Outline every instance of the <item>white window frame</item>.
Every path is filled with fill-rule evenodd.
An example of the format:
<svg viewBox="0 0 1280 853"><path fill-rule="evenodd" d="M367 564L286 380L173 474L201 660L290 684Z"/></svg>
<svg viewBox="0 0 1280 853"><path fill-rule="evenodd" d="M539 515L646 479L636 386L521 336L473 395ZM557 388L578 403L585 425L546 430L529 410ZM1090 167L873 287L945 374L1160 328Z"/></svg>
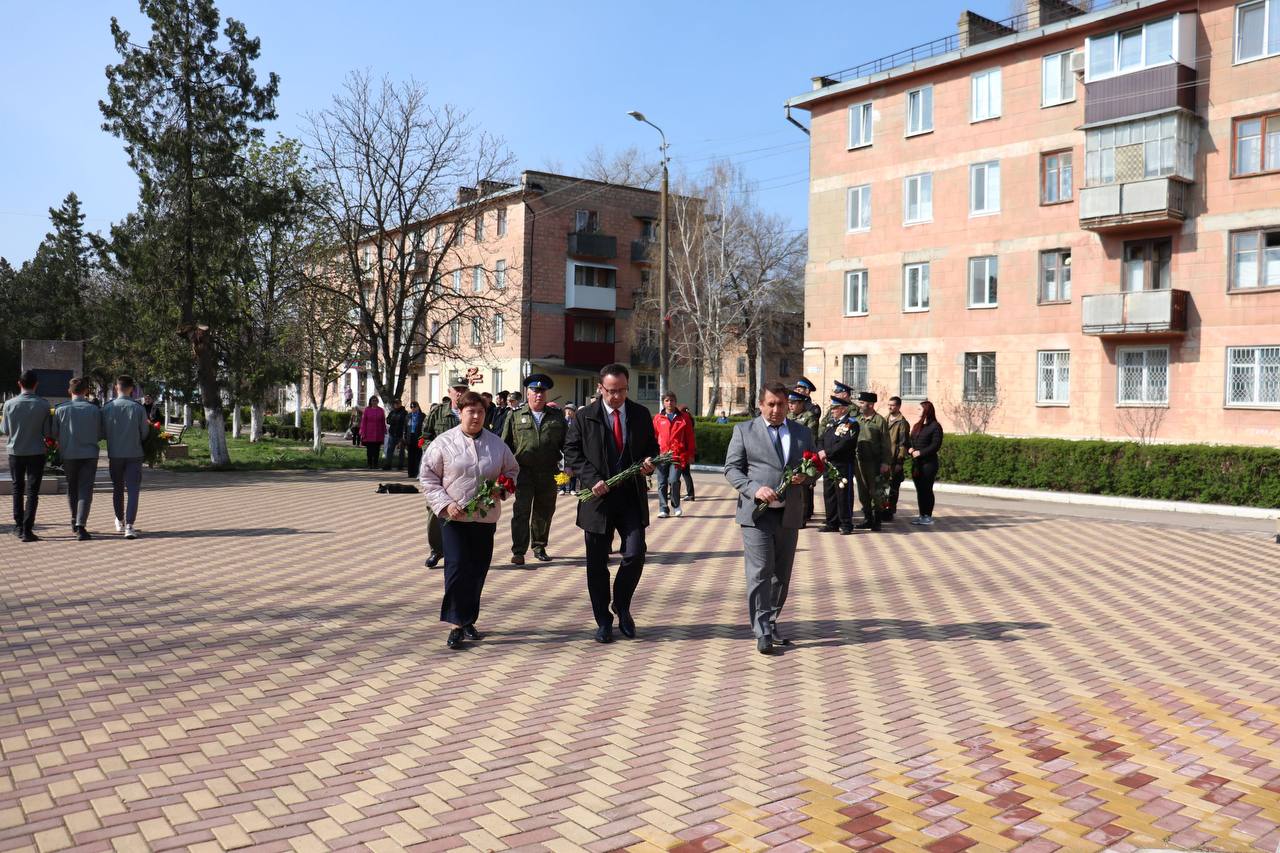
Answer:
<svg viewBox="0 0 1280 853"><path fill-rule="evenodd" d="M903 399L916 400L928 399L928 353L902 353L900 357L899 380L900 395ZM913 382L908 385L907 378L909 372Z"/></svg>
<svg viewBox="0 0 1280 853"><path fill-rule="evenodd" d="M1070 350L1039 350L1037 354L1036 377L1036 401L1038 406L1052 406L1065 407L1070 405ZM1045 395L1046 386L1045 381L1045 371L1052 371L1052 389L1050 397Z"/></svg>
<svg viewBox="0 0 1280 853"><path fill-rule="evenodd" d="M918 262L903 264L903 279L902 283L903 291L902 303L904 312L927 312L930 308L930 262ZM918 279L919 293L924 298L913 305L908 301L910 273L913 269L919 271Z"/></svg>
<svg viewBox="0 0 1280 853"><path fill-rule="evenodd" d="M847 232L851 233L869 231L871 226L871 184L865 184L851 187L847 191Z"/></svg>
<svg viewBox="0 0 1280 853"><path fill-rule="evenodd" d="M495 278L494 282L495 288L501 290L506 288L506 261L502 259L495 260Z"/></svg>
<svg viewBox="0 0 1280 853"><path fill-rule="evenodd" d="M972 217L998 214L1001 210L1000 203L1001 182L1000 177L1000 160L992 160L970 165L969 196L969 215ZM980 172L982 176L984 200L987 206L980 208L975 206L977 180ZM994 206L991 205L994 197Z"/></svg>
<svg viewBox="0 0 1280 853"><path fill-rule="evenodd" d="M1041 93L1041 108L1046 108L1076 101L1076 80L1070 66L1071 57L1075 50L1066 50L1047 55L1042 58ZM1051 88L1058 88L1056 97L1051 96ZM1069 92L1060 90L1064 82ZM1054 86L1049 86L1052 79Z"/></svg>
<svg viewBox="0 0 1280 853"><path fill-rule="evenodd" d="M1086 82L1093 82L1177 62L1182 48L1180 40L1183 15L1174 14L1137 25L1090 38L1086 42ZM1147 55L1148 41L1147 30L1165 22L1171 22L1170 55L1153 61ZM1141 49L1139 60L1136 66L1121 69L1122 36L1137 31ZM1109 70L1094 73L1094 51L1109 52L1111 57L1111 66Z"/></svg>
<svg viewBox="0 0 1280 853"><path fill-rule="evenodd" d="M480 318L475 317L471 319L471 341L473 347L480 347L483 341L482 324Z"/></svg>
<svg viewBox="0 0 1280 853"><path fill-rule="evenodd" d="M494 345L500 345L505 343L505 317L500 313L494 315L493 338Z"/></svg>
<svg viewBox="0 0 1280 853"><path fill-rule="evenodd" d="M1002 114L1002 75L1000 66L976 72L971 75L971 101L970 122L975 123L999 118ZM987 112L979 113L979 97L980 87L984 87L987 104Z"/></svg>
<svg viewBox="0 0 1280 853"><path fill-rule="evenodd" d="M868 101L853 105L848 108L848 150L871 146L873 142L874 122L874 111L873 102Z"/></svg>
<svg viewBox="0 0 1280 853"><path fill-rule="evenodd" d="M477 265L472 268L472 289L473 293L480 293L483 291L484 279L484 272L482 267Z"/></svg>
<svg viewBox="0 0 1280 853"><path fill-rule="evenodd" d="M844 281L844 316L848 317L857 316L866 316L869 312L868 298L869 294L869 279L868 270L864 269L846 271Z"/></svg>
<svg viewBox="0 0 1280 853"><path fill-rule="evenodd" d="M903 179L903 224L907 225L924 223L932 221L932 173L921 173L907 176ZM916 186L918 213L921 215L917 218L909 218L911 185L914 181ZM926 203L925 195L929 196Z"/></svg>
<svg viewBox="0 0 1280 853"><path fill-rule="evenodd" d="M499 207L496 211L496 235L499 237L505 236L507 232L507 220L508 212L505 207Z"/></svg>
<svg viewBox="0 0 1280 853"><path fill-rule="evenodd" d="M976 256L968 259L968 275L966 281L967 307L971 309L988 309L998 307L998 256ZM980 266L983 273L983 293L984 301L974 301L974 275Z"/></svg>
<svg viewBox="0 0 1280 853"><path fill-rule="evenodd" d="M1243 2L1236 5L1233 20L1233 52L1234 64L1241 64L1280 55L1280 0L1251 0L1251 2ZM1241 56L1242 38L1241 20L1245 10L1262 5L1263 11L1263 24L1261 30L1263 36L1262 51L1254 56ZM1274 50L1269 43L1269 34L1272 27L1277 27L1277 42Z"/></svg>
<svg viewBox="0 0 1280 853"><path fill-rule="evenodd" d="M1117 348L1117 368L1116 403L1117 407L1167 407L1172 376L1169 357L1171 349L1167 346L1133 346ZM1124 388L1123 375L1125 369L1124 355L1132 352L1143 352L1144 356L1142 368L1143 374L1143 400L1125 399L1121 396ZM1147 358L1154 352L1162 352L1164 356L1165 375L1164 398L1160 400L1148 400L1146 390L1149 383L1150 366Z"/></svg>
<svg viewBox="0 0 1280 853"><path fill-rule="evenodd" d="M934 130L933 111L933 84L928 84L907 91L905 96L904 135L908 137L930 133ZM920 106L920 120L918 128L912 126L913 119L912 110L913 96L918 99Z"/></svg>
<svg viewBox="0 0 1280 853"><path fill-rule="evenodd" d="M1263 373L1261 362L1264 350L1276 350L1276 359L1280 359L1280 344L1232 347L1226 347L1224 363L1225 370L1224 383L1224 408L1280 409L1280 395L1273 401L1259 400ZM1239 365L1233 365L1233 357L1238 353L1249 353L1253 353L1251 368L1253 389L1252 400L1248 401L1232 400L1232 368Z"/></svg>
<svg viewBox="0 0 1280 853"><path fill-rule="evenodd" d="M460 268L453 271L452 275L453 277L453 292L457 294L462 294L462 271Z"/></svg>
<svg viewBox="0 0 1280 853"><path fill-rule="evenodd" d="M460 319L455 319L449 323L450 337L450 346L455 348L460 346L461 323Z"/></svg>

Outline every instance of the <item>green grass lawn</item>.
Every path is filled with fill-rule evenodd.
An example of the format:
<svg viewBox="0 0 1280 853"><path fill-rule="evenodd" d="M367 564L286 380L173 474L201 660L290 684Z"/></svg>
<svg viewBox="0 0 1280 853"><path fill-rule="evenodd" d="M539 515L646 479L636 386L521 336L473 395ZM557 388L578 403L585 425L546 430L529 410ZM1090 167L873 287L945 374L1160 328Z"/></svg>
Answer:
<svg viewBox="0 0 1280 853"><path fill-rule="evenodd" d="M321 454L312 453L310 443L267 438L252 444L246 439L228 439L228 448L232 464L219 470L313 470L362 468L367 464L364 448L349 445L325 445ZM186 431L182 442L190 446L190 458L169 460L161 465L164 470L184 472L215 470L210 461L207 435L205 431L193 428Z"/></svg>

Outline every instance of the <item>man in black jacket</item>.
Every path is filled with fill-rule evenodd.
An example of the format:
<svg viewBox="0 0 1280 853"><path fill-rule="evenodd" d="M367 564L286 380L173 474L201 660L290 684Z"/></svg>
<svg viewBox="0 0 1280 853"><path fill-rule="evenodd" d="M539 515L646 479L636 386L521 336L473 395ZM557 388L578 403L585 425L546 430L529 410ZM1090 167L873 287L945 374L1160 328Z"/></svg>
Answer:
<svg viewBox="0 0 1280 853"><path fill-rule="evenodd" d="M613 614L617 614L621 633L628 638L635 637L635 624L630 612L632 598L642 573L646 553L645 530L649 523L646 477L655 470L651 459L660 452L649 409L627 399L629 372L622 364L610 364L601 369L598 399L580 409L570 427L564 448L565 466L578 476L581 487L593 490L595 497L578 505L577 525L585 531L588 588L597 625L595 639L601 643L613 642ZM608 561L615 530L619 534L621 559L613 584L611 609ZM643 476L633 477L610 489L605 480L634 464L641 464Z"/></svg>
<svg viewBox="0 0 1280 853"><path fill-rule="evenodd" d="M387 431L385 443L385 457L383 467L383 471L391 471L397 449L399 453L394 465L398 471L405 466L405 436L408 413L400 399L396 398L393 402L393 407L386 417Z"/></svg>
<svg viewBox="0 0 1280 853"><path fill-rule="evenodd" d="M859 425L856 419L848 417L849 402L841 397L831 396L826 429L820 440L821 454L828 467L832 467L839 472L840 480L827 479L835 493L838 521L834 526L829 522L822 530L838 529L841 534L848 535L854 532L853 515L856 454L856 448L859 432Z"/></svg>

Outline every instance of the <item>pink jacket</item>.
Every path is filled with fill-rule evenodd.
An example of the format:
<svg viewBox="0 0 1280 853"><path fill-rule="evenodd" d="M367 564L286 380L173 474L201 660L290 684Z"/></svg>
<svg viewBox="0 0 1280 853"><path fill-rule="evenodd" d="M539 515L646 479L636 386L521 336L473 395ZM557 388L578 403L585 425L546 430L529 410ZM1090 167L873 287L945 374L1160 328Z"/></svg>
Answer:
<svg viewBox="0 0 1280 853"><path fill-rule="evenodd" d="M380 443L384 441L386 433L386 416L382 408L377 405L370 405L363 412L360 424L360 438L362 443L369 443L373 442Z"/></svg>
<svg viewBox="0 0 1280 853"><path fill-rule="evenodd" d="M462 432L461 427L454 427L441 434L430 443L420 465L419 479L429 507L442 521L445 517L444 509L452 502L463 505L475 496L483 480L496 480L499 475L505 475L514 481L519 475L519 466L510 448L493 432L484 430L474 439ZM485 514L458 520L496 523L500 515L501 501L498 506L488 510Z"/></svg>

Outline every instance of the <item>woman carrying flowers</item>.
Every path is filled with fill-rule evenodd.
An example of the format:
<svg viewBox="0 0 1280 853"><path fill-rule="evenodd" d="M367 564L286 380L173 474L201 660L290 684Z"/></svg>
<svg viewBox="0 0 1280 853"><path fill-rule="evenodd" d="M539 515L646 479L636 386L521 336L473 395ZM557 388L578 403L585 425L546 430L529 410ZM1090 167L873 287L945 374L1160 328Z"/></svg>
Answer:
<svg viewBox="0 0 1280 853"><path fill-rule="evenodd" d="M520 469L511 451L498 436L484 429L486 404L481 395L468 391L459 398L460 424L430 441L420 467L419 478L429 507L442 522L445 586L440 619L452 626L447 641L448 648L460 648L466 639L481 639L476 627L481 595L492 558L495 529L500 513L500 502L512 492Z"/></svg>

